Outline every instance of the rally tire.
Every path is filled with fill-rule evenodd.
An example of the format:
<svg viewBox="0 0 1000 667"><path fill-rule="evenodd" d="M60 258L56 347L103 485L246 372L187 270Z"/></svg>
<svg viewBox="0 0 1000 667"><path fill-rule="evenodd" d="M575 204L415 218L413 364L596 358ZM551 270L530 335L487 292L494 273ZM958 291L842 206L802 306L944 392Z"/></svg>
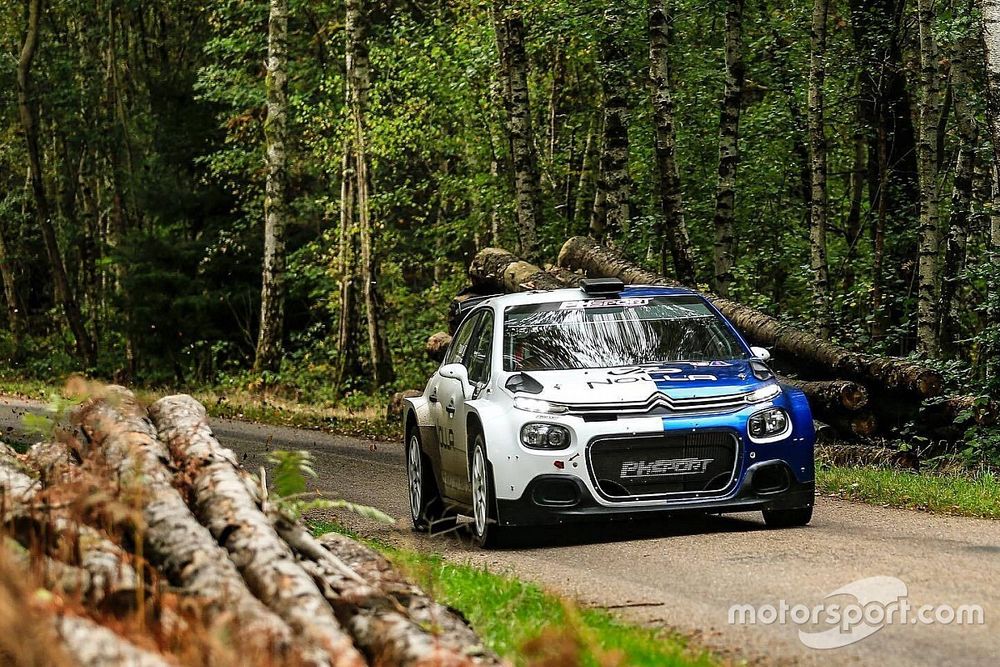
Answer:
<svg viewBox="0 0 1000 667"><path fill-rule="evenodd" d="M470 479L472 487L473 521L470 526L474 541L479 547L487 549L499 546L503 530L497 522L496 497L492 468L486 455L485 439L482 433L475 433L472 458L470 464Z"/></svg>
<svg viewBox="0 0 1000 667"><path fill-rule="evenodd" d="M768 528L783 528L800 527L805 526L810 523L813 512L813 506L803 508L772 510L763 510L763 518Z"/></svg>
<svg viewBox="0 0 1000 667"><path fill-rule="evenodd" d="M426 533L439 533L453 528L456 523L455 513L447 510L438 488L429 458L422 450L418 429L413 429L408 435L406 446L407 487L410 502L411 520L415 531Z"/></svg>

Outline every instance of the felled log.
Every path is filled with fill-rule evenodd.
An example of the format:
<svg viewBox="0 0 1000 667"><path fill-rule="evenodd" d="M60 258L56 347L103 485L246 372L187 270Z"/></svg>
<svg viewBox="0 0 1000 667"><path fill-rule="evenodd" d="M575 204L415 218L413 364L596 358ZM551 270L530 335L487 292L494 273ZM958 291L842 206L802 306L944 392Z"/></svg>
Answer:
<svg viewBox="0 0 1000 667"><path fill-rule="evenodd" d="M406 612L413 621L423 628L433 628L435 644L478 665L497 665L502 663L497 656L484 647L468 623L458 612L436 602L417 586L409 582L381 555L357 541L336 533L328 533L317 539L324 548L361 575L368 585L378 591L380 598L390 600Z"/></svg>
<svg viewBox="0 0 1000 667"><path fill-rule="evenodd" d="M468 272L475 288L505 292L519 292L535 290L558 289L565 286L552 275L535 265L520 259L509 252L499 248L485 248L475 255Z"/></svg>
<svg viewBox="0 0 1000 667"><path fill-rule="evenodd" d="M852 439L857 438L870 438L878 432L878 421L875 415L867 411L857 413L838 415L834 414L826 416L824 420L831 426L844 438Z"/></svg>
<svg viewBox="0 0 1000 667"><path fill-rule="evenodd" d="M9 526L19 542L26 546L35 544L48 546L46 570L47 575L63 592L75 594L91 605L131 603L140 582L127 554L98 530L65 515L63 510L31 505L41 486L39 482L16 468L6 452L0 458L0 479L13 480L13 486L21 492L5 495L3 522ZM31 447L36 456L43 452L51 453L59 450L57 446L49 447L39 444Z"/></svg>
<svg viewBox="0 0 1000 667"><path fill-rule="evenodd" d="M108 629L88 619L69 615L53 617L53 624L59 638L65 646L68 652L81 667L119 667L125 665L132 667L169 667L169 663L160 655L140 648Z"/></svg>
<svg viewBox="0 0 1000 667"><path fill-rule="evenodd" d="M863 386L855 382L846 380L814 381L806 381L779 376L779 382L803 391L809 400L810 406L825 413L852 412L860 410L868 405L868 392Z"/></svg>
<svg viewBox="0 0 1000 667"><path fill-rule="evenodd" d="M1000 416L1000 404L994 401L980 401L977 397L969 396L956 396L937 401L930 402L922 407L921 414L921 419L933 427L945 427L953 425L961 417L967 425L991 426L996 425Z"/></svg>
<svg viewBox="0 0 1000 667"><path fill-rule="evenodd" d="M428 629L433 627L411 618L405 605L387 591L372 585L328 549L299 523L290 521L279 515L274 515L275 525L279 533L295 550L306 569L310 571L345 625L374 664L381 665L436 665L462 667L482 663L473 661L465 651L465 645L457 645L443 639Z"/></svg>
<svg viewBox="0 0 1000 667"><path fill-rule="evenodd" d="M29 501L41 488L41 483L27 474L23 466L18 459L16 453L6 444L0 443L0 494L3 498L5 509L9 508L11 503L21 503Z"/></svg>
<svg viewBox="0 0 1000 667"><path fill-rule="evenodd" d="M578 287L584 276L576 272L557 265L546 265L545 270L551 275L564 287Z"/></svg>
<svg viewBox="0 0 1000 667"><path fill-rule="evenodd" d="M386 420L398 420L402 418L405 398L413 398L423 395L421 390L408 389L396 392L392 395L389 402L386 407Z"/></svg>
<svg viewBox="0 0 1000 667"><path fill-rule="evenodd" d="M298 562L290 547L277 533L259 506L262 499L232 451L220 446L207 424L207 416L202 405L186 394L162 398L151 406L150 415L161 439L167 446L182 475L191 482L195 509L199 517L235 562L251 590L289 625L296 635L320 651L335 667L357 667L365 664L322 593L311 577Z"/></svg>
<svg viewBox="0 0 1000 667"><path fill-rule="evenodd" d="M53 441L42 441L30 446L26 456L29 465L37 471L39 478L43 484L51 484L66 467L78 464L79 460L75 452L64 443Z"/></svg>
<svg viewBox="0 0 1000 667"><path fill-rule="evenodd" d="M758 311L731 300L711 295L706 295L719 310L754 344L774 348L804 364L816 367L835 377L847 378L892 391L909 393L925 398L941 394L943 381L939 372L916 363L897 358L877 356L851 351L831 343L811 333L803 331ZM616 251L603 246L586 237L573 237L564 244L560 252L558 262L560 266L583 271L592 276L621 278L626 284L642 284L676 286L675 282L642 268L625 258Z"/></svg>
<svg viewBox="0 0 1000 667"><path fill-rule="evenodd" d="M236 567L205 526L198 522L173 484L173 475L166 465L170 452L157 440L155 431L131 393L120 387L108 387L106 395L89 400L74 412L74 421L81 426L90 447L99 450L121 488L141 490L135 497L140 504L145 526L143 533L144 553L180 592L200 599L207 623L233 621L237 640L251 653L271 652L273 648L284 649L289 646L291 632L287 624L267 608L250 592Z"/></svg>
<svg viewBox="0 0 1000 667"><path fill-rule="evenodd" d="M453 337L448 332L436 332L429 337L426 343L426 351L428 358L436 362L442 362Z"/></svg>

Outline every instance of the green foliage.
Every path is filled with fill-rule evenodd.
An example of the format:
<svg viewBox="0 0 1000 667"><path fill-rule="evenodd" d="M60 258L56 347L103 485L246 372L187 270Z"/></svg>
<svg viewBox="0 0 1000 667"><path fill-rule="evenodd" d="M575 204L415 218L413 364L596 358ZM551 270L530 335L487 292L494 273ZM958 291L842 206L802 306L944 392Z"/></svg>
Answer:
<svg viewBox="0 0 1000 667"><path fill-rule="evenodd" d="M0 230L28 321L28 333L18 338L0 326L0 356L11 374L51 381L81 369L135 382L258 393L262 399L246 409L282 419L266 399L276 397L357 412L369 410L393 390L421 387L433 365L422 352L427 335L443 328L449 301L466 284L465 269L476 250L490 244L517 249L513 191L490 2L370 4L371 91L366 122L383 312L397 379L392 387L372 387L366 336L358 335L361 370L341 387L332 386L339 360L340 198L345 143L344 4L292 0L289 29L289 201L284 358L277 372L250 374L258 326L263 206L263 134L267 4L242 0L125 2L109 15L104 3L50 0L32 73L50 207L72 286L98 350L97 369L82 369L57 304L30 191L23 182L27 157L16 108L15 58L25 25L21 2L0 8L0 108L12 111L0 118ZM628 87L632 219L617 245L651 268L658 268L660 202L647 74L646 2L527 0L520 4L526 29L531 115L542 188L540 242L544 256L552 259L566 236L587 232L594 198L602 100L600 49L608 9L619 13ZM884 268L876 275L873 229L880 218L875 127L859 113L860 83L872 67L857 39L872 34L880 54L887 38L899 38L900 72L880 63L880 75L899 73L908 107L918 98L908 63L916 57L912 25L892 26L893 16L853 14L846 4L831 7L826 85L829 194L828 252L834 308L833 339L851 348L903 356L914 350L916 211L908 148L886 191ZM748 3L744 24L747 84L740 117L740 162L736 201L735 298L792 323L813 327L808 237L806 112L811 1ZM670 58L679 172L700 283L711 279L723 53L723 4L671 0ZM990 149L985 141L979 148L967 265L958 279L958 332L946 370L953 390L1000 397L1000 263L985 252ZM945 65L949 54L977 38L978 20L967 4L938 4L935 31ZM970 57L969 102L980 126L984 109L982 62ZM942 156L950 162L959 150L953 110L943 115ZM942 221L948 220L954 169L941 165ZM858 194L857 230L849 229L854 194ZM852 192L853 171L863 171L862 192ZM992 451L990 434L983 433L976 451ZM871 308L875 289L881 292L881 308Z"/></svg>
<svg viewBox="0 0 1000 667"><path fill-rule="evenodd" d="M82 398L66 398L55 392L50 392L49 401L45 411L38 413L28 411L23 415L22 420L25 431L30 434L35 435L47 440L52 439L56 429L71 410L82 402Z"/></svg>
<svg viewBox="0 0 1000 667"><path fill-rule="evenodd" d="M268 461L275 466L272 486L268 489L270 500L279 510L296 519L307 512L317 510L346 510L367 518L393 525L395 519L374 507L353 503L340 499L323 498L318 492L307 492L307 479L317 476L312 463L312 453L306 450L291 451L275 450L268 455Z"/></svg>

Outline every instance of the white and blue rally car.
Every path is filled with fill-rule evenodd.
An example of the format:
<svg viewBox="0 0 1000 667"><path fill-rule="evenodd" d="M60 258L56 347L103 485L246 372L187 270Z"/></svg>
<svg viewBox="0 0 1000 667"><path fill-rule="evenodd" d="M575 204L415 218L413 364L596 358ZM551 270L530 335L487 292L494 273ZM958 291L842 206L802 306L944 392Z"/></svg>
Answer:
<svg viewBox="0 0 1000 667"><path fill-rule="evenodd" d="M800 391L780 385L766 363L768 351L749 347L732 325L702 296L688 289L624 285L615 279L584 280L581 288L499 295L469 302L446 356L421 396L407 400L405 411L405 448L412 519L416 529L435 531L453 526L458 514L471 515L475 541L486 547L512 527L693 512L716 513L761 510L768 527L802 526L810 522L814 498L814 425L806 398Z"/></svg>

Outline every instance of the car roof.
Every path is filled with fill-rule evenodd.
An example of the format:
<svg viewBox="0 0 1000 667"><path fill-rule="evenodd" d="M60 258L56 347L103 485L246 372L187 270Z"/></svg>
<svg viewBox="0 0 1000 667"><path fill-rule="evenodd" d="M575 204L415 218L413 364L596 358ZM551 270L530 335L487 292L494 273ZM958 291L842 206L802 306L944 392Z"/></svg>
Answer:
<svg viewBox="0 0 1000 667"><path fill-rule="evenodd" d="M499 308L505 308L509 306L568 301L584 300L589 298L600 299L629 298L647 296L703 296L696 291L683 287L678 287L643 285L628 285L618 294L588 294L579 288L570 288L551 290L539 290L499 295L484 301L480 305L487 305Z"/></svg>

